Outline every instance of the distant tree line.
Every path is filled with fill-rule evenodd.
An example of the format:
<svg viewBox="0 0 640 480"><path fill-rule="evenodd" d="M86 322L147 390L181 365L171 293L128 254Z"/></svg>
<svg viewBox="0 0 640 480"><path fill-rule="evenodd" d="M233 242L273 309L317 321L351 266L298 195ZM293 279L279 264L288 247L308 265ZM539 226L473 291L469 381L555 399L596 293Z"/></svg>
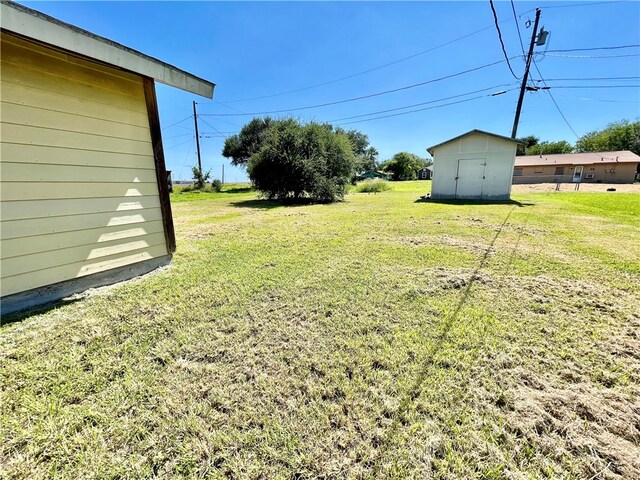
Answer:
<svg viewBox="0 0 640 480"><path fill-rule="evenodd" d="M640 155L640 121L632 122L625 120L611 123L603 129L590 132L580 137L574 145L564 140L552 142L548 141L542 141L537 137L532 135L520 138L525 144L518 147L517 155L530 155L557 154L577 152L615 151L628 150Z"/></svg>

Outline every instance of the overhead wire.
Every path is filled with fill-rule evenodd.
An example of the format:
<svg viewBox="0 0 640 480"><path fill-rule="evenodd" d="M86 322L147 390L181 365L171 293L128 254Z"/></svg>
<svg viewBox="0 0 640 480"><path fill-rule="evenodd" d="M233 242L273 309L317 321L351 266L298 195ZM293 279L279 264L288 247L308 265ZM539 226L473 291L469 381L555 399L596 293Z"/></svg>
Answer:
<svg viewBox="0 0 640 480"><path fill-rule="evenodd" d="M633 48L640 47L640 44L631 44L629 45L612 46L598 47L580 48L572 49L557 49L549 50L546 52L554 53L569 52L584 51L607 50L623 49L628 48Z"/></svg>
<svg viewBox="0 0 640 480"><path fill-rule="evenodd" d="M604 80L625 80L640 79L640 76L628 76L624 77L593 77L571 78L547 78L546 80L547 82L552 81L592 81L599 80L597 81ZM541 79L540 80L532 79L532 81L539 82L546 81Z"/></svg>
<svg viewBox="0 0 640 480"><path fill-rule="evenodd" d="M511 73L515 79L521 79L515 73L510 63L509 59L502 37L501 31L499 27L497 13L494 6L493 0L489 0L494 19L495 28L496 28L502 51L509 69Z"/></svg>
<svg viewBox="0 0 640 480"><path fill-rule="evenodd" d="M452 99L496 89L497 88L508 86L512 86L515 84L502 84L464 93L441 98L405 106L383 110L362 114L330 120L329 123L375 115L406 109Z"/></svg>
<svg viewBox="0 0 640 480"><path fill-rule="evenodd" d="M587 59L595 59L612 58L635 57L640 56L640 54L633 54L611 55L590 56L586 55L567 55L543 53L538 54L545 57L560 58Z"/></svg>
<svg viewBox="0 0 640 480"><path fill-rule="evenodd" d="M192 118L191 114L190 116L186 117L179 121L164 127L160 130L164 130L170 128L179 124L191 118Z"/></svg>
<svg viewBox="0 0 640 480"><path fill-rule="evenodd" d="M202 122L204 123L211 128L216 132L221 135L226 139L228 136L229 135L225 135L209 123L203 118L201 118ZM201 116L199 115L198 115L199 117Z"/></svg>
<svg viewBox="0 0 640 480"><path fill-rule="evenodd" d="M517 15L516 17L516 12L514 2L513 0L510 1L511 4L514 20L516 27L519 40L521 46L521 50L523 55L523 58L526 57L525 49L520 30Z"/></svg>
<svg viewBox="0 0 640 480"><path fill-rule="evenodd" d="M624 3L624 0L614 0L610 1L605 1L595 2L581 3L579 4L577 3L561 5L549 6L545 5L544 9L564 8L590 6L605 4L620 3ZM519 15L521 17L535 10L535 8L526 11Z"/></svg>
<svg viewBox="0 0 640 480"><path fill-rule="evenodd" d="M405 115L409 114L443 107L472 101L484 98L491 96L492 95L479 95L471 98L443 104L434 106L427 107L408 111L366 119L340 123L339 126L357 123L362 123L370 121L382 119L399 116Z"/></svg>
<svg viewBox="0 0 640 480"><path fill-rule="evenodd" d="M606 89L615 88L640 88L640 85L562 85L558 86L553 86L548 88L559 89L595 89L608 88Z"/></svg>
<svg viewBox="0 0 640 480"><path fill-rule="evenodd" d="M328 85L369 73L397 64L417 57L457 42L493 28L493 24L480 29L456 38L447 42L435 46L417 53L368 69L352 74L335 79L308 86L290 90L278 93L261 96L244 99L232 100L226 101L226 103L239 103L276 97L299 92ZM504 20L501 23L508 21Z"/></svg>
<svg viewBox="0 0 640 480"><path fill-rule="evenodd" d="M397 88L375 93L336 101L313 105L277 110L257 112L253 112L241 114L199 114L199 116L224 117L230 116L257 115L264 115L312 109L352 102L364 99L371 98L414 88L452 78L476 71L500 64L505 60L500 60L495 62L476 67L452 74L437 78Z"/></svg>
<svg viewBox="0 0 640 480"><path fill-rule="evenodd" d="M566 117L560 108L552 94L550 90L548 89L546 90L550 97L556 108L567 125L577 138L579 138L579 136L568 121ZM536 70L542 81L543 85L547 86L535 60L533 58L533 63Z"/></svg>

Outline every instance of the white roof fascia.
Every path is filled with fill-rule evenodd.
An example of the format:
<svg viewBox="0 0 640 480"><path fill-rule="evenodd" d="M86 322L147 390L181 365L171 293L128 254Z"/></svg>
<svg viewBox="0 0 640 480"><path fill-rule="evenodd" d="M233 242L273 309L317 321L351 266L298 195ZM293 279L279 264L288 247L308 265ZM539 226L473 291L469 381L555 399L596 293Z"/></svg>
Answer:
<svg viewBox="0 0 640 480"><path fill-rule="evenodd" d="M113 41L18 4L2 0L0 14L0 25L1 29L35 40L151 78L161 83L212 99L215 84L154 58Z"/></svg>

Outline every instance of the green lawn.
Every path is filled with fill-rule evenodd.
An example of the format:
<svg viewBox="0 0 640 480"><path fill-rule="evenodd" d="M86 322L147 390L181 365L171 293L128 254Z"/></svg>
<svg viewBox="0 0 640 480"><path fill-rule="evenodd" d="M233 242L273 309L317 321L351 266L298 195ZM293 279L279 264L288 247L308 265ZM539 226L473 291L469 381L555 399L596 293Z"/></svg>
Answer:
<svg viewBox="0 0 640 480"><path fill-rule="evenodd" d="M256 199L256 194L239 186L219 194L177 193L172 196L178 248L170 268L3 326L0 330L0 478L284 478L592 479L640 478L640 194L538 193L516 195L512 204L479 204L415 202L429 187L429 182L403 182L380 194L349 194L344 202L332 205L281 206Z"/></svg>

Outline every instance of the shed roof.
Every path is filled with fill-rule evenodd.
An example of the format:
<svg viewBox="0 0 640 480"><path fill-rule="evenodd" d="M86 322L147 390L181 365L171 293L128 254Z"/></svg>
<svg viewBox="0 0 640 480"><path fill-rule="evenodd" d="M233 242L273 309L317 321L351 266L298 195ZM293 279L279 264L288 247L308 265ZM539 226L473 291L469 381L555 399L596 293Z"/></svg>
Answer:
<svg viewBox="0 0 640 480"><path fill-rule="evenodd" d="M1 0L0 21L0 29L31 39L145 76L150 77L161 83L212 99L215 84L178 68L113 41L19 4L5 0Z"/></svg>
<svg viewBox="0 0 640 480"><path fill-rule="evenodd" d="M604 163L640 163L640 156L637 155L630 151L611 151L607 152L589 152L564 154L516 156L515 163L515 167L532 166L559 165L590 165Z"/></svg>
<svg viewBox="0 0 640 480"><path fill-rule="evenodd" d="M433 155L433 150L441 146L460 139L464 137L469 136L473 134L481 134L497 138L503 140L515 143L521 144L525 144L525 142L519 140L485 131L477 129L474 129L465 133L450 139L428 148L427 149L428 152Z"/></svg>

